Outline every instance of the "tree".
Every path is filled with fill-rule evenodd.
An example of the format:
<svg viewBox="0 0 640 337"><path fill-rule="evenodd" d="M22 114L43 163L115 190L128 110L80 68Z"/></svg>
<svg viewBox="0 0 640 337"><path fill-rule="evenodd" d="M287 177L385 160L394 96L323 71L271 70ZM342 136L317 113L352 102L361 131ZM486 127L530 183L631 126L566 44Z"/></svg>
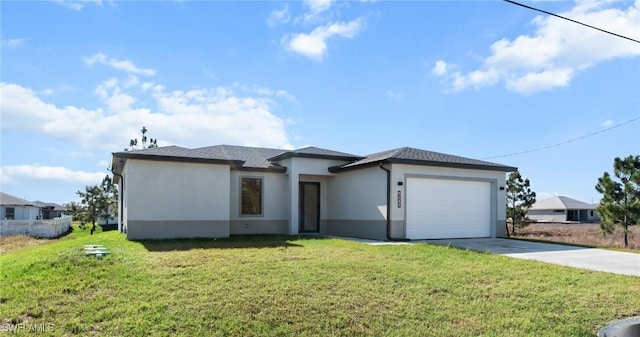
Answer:
<svg viewBox="0 0 640 337"><path fill-rule="evenodd" d="M157 143L157 139L149 138L147 138L146 134L148 130L147 130L145 126L143 126L141 130L141 139L142 149L158 147ZM137 150L138 148L138 140L139 139L135 138L130 140L129 146L130 148L129 149L125 149L125 151L132 150ZM147 140L149 140L149 144L147 147Z"/></svg>
<svg viewBox="0 0 640 337"><path fill-rule="evenodd" d="M66 214L71 215L74 221L79 221L80 223L80 228L84 229L84 225L87 221L86 220L87 216L86 215L86 208L81 204L77 202L73 201L72 202L65 204L64 205Z"/></svg>
<svg viewBox="0 0 640 337"><path fill-rule="evenodd" d="M102 188L103 192L102 198L105 199L100 203L99 214L100 217L106 220L106 225L109 226L109 219L117 215L118 204L117 199L117 191L116 186L109 175L106 175L103 179L100 186Z"/></svg>
<svg viewBox="0 0 640 337"><path fill-rule="evenodd" d="M84 191L77 191L76 193L81 199L81 203L85 208L86 216L85 220L92 223L91 234L95 231L96 226L96 222L101 212L104 207L105 202L104 193L101 187L97 185L91 186L86 186Z"/></svg>
<svg viewBox="0 0 640 337"><path fill-rule="evenodd" d="M629 226L637 225L640 220L640 155L630 155L623 159L616 157L614 160L614 176L618 181L614 180L608 172L604 172L603 176L598 179L598 183L595 187L597 191L603 195L599 205L596 210L601 219L600 227L604 235L613 233L615 226L622 226L624 234L624 247L628 247L628 240Z"/></svg>
<svg viewBox="0 0 640 337"><path fill-rule="evenodd" d="M507 192L506 196L507 200L507 216L506 233L508 237L515 234L517 228L523 228L532 222L527 216L527 212L531 206L536 202L536 193L531 190L529 179L524 179L517 170L510 174L507 183ZM511 233L509 233L509 221L511 224Z"/></svg>

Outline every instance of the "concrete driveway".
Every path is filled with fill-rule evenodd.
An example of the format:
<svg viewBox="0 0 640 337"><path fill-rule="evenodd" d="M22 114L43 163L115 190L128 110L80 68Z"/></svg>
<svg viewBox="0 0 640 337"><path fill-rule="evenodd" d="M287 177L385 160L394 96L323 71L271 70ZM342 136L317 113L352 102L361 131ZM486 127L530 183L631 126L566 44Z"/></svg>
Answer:
<svg viewBox="0 0 640 337"><path fill-rule="evenodd" d="M478 239L423 240L423 242L440 245L449 245L461 248L502 255L517 258L534 260L566 266L640 277L640 254L574 246L495 238L482 238Z"/></svg>

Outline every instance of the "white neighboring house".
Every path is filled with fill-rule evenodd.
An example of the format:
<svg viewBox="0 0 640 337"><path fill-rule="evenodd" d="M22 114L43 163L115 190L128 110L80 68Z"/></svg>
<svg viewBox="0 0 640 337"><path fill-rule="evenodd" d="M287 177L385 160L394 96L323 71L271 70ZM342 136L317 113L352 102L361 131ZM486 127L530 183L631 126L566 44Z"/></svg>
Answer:
<svg viewBox="0 0 640 337"><path fill-rule="evenodd" d="M41 208L33 202L2 192L0 192L0 219L5 220L38 220L41 215Z"/></svg>
<svg viewBox="0 0 640 337"><path fill-rule="evenodd" d="M505 198L506 174L517 168L478 160L407 147L361 156L314 147L307 147L291 151L276 149L224 145L192 149L171 146L113 153L112 160L113 181L119 185L119 228L130 239L165 239L169 238L218 237L247 234L279 234L294 235L310 233L388 240L490 237L503 237L506 220Z"/></svg>
<svg viewBox="0 0 640 337"><path fill-rule="evenodd" d="M599 222L600 219L596 211L596 205L587 203L564 196L556 196L551 198L540 200L533 204L528 213L528 217L539 222Z"/></svg>

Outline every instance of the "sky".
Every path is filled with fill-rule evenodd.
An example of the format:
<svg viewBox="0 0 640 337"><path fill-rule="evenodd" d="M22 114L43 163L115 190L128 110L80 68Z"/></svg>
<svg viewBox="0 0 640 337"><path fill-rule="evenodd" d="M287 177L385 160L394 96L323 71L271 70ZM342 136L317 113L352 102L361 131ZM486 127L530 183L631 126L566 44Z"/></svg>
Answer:
<svg viewBox="0 0 640 337"><path fill-rule="evenodd" d="M289 149L313 146L361 155L407 146L516 166L541 199L560 194L591 203L601 199L594 187L604 171L612 171L614 158L640 154L640 43L502 1L343 1L320 0L288 2L260 1L4 1L0 2L0 132L0 190L28 200L62 203L79 200L75 192L99 183L108 172L112 153L124 150L144 125L160 146L175 145L191 148L225 144ZM640 1L528 1L523 3L548 11L640 41Z"/></svg>

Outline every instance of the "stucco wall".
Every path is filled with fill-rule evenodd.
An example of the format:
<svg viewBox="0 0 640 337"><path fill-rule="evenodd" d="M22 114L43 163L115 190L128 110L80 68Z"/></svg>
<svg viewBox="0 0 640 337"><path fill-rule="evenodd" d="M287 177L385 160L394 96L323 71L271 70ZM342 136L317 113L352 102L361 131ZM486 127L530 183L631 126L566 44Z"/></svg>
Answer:
<svg viewBox="0 0 640 337"><path fill-rule="evenodd" d="M174 237L223 237L229 235L230 183L230 171L228 165L193 163L163 162L129 159L124 168L125 183L124 194L126 208L124 212L128 238L135 239Z"/></svg>
<svg viewBox="0 0 640 337"><path fill-rule="evenodd" d="M0 219L5 220L6 218L6 208L14 208L14 220L36 220L40 213L40 208L33 206L2 206L0 209Z"/></svg>
<svg viewBox="0 0 640 337"><path fill-rule="evenodd" d="M287 234L288 216L288 177L281 173L251 171L230 171L230 218L231 222L230 235L249 234ZM263 182L263 214L259 215L240 215L241 195L241 177L257 178L261 178Z"/></svg>
<svg viewBox="0 0 640 337"><path fill-rule="evenodd" d="M552 210L529 210L527 215L530 219L535 220L541 222L563 222L567 221L567 216L566 211L560 212L555 212Z"/></svg>
<svg viewBox="0 0 640 337"><path fill-rule="evenodd" d="M345 171L339 173L335 176L328 179L328 193L327 234L335 235L380 239L386 239L386 172L376 166L364 169Z"/></svg>

